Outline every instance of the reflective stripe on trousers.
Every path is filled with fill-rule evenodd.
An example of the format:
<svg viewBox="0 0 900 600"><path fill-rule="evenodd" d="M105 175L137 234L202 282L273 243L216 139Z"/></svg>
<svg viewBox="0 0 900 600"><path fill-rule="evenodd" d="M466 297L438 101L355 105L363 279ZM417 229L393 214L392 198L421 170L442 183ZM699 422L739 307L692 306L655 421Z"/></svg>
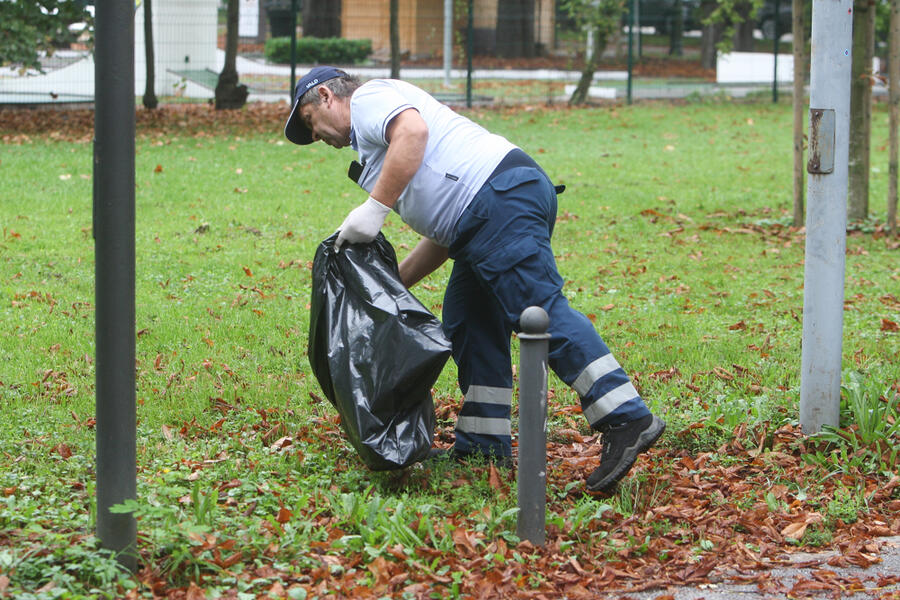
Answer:
<svg viewBox="0 0 900 600"><path fill-rule="evenodd" d="M456 451L463 453L478 452L486 454L493 454L498 457L511 455L511 428L510 419L512 388L506 388L470 385L466 393L463 406L457 419L456 432Z"/></svg>

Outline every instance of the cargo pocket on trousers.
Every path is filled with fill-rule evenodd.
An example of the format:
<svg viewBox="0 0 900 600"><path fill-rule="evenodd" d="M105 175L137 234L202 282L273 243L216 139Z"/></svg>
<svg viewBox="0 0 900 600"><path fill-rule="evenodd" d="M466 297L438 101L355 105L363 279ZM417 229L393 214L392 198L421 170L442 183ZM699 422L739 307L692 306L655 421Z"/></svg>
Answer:
<svg viewBox="0 0 900 600"><path fill-rule="evenodd" d="M518 168L508 170L503 172L491 179L488 183L495 191L502 192L508 191L520 186L537 181L542 177L541 171L533 168Z"/></svg>
<svg viewBox="0 0 900 600"><path fill-rule="evenodd" d="M551 249L530 237L519 237L500 246L487 254L485 259L473 265L473 269L489 287L511 322L517 324L522 311L531 305L543 305L546 300L561 290L563 282L556 269Z"/></svg>

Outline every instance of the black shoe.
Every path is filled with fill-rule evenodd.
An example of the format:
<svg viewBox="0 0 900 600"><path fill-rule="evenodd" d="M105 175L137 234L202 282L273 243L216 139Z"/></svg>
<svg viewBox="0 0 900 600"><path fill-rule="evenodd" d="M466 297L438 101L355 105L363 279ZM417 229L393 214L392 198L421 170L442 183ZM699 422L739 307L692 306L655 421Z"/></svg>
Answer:
<svg viewBox="0 0 900 600"><path fill-rule="evenodd" d="M591 473L586 482L588 490L595 492L611 493L617 484L627 473L633 465L638 455L649 449L665 431L665 422L653 415L648 415L639 419L615 426L602 426L598 429L602 434L602 449L600 466Z"/></svg>
<svg viewBox="0 0 900 600"><path fill-rule="evenodd" d="M477 452L464 454L458 452L452 447L448 449L433 447L429 451L425 459L426 461L433 460L452 460L458 463L464 463L470 461L480 461L485 464L492 463L499 467L510 469L513 468L513 460L511 456L504 456L498 457L493 454L486 454Z"/></svg>

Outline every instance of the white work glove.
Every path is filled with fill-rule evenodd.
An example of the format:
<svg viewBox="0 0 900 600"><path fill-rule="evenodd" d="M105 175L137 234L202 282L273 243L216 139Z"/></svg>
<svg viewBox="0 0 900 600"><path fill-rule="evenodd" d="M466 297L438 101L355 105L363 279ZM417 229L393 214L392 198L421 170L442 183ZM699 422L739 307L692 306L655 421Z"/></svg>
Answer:
<svg viewBox="0 0 900 600"><path fill-rule="evenodd" d="M345 242L354 243L364 243L371 242L377 235L391 209L369 195L365 202L350 212L338 229L338 236L334 246L336 253L339 249Z"/></svg>

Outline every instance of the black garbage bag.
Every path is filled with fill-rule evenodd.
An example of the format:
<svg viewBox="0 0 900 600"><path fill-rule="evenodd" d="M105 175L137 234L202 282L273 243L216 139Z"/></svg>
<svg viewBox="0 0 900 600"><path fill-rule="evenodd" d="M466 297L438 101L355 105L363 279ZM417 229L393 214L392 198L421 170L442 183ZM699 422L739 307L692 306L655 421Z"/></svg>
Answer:
<svg viewBox="0 0 900 600"><path fill-rule="evenodd" d="M405 287L400 280L395 250L381 233L371 244L345 244L338 254L333 248L336 233L320 244L314 257L308 356L313 371L325 395L338 411L344 431L366 465L374 470L398 469L413 464L426 456L433 439L435 419L431 389L450 354L450 343L443 333L440 322Z"/></svg>

